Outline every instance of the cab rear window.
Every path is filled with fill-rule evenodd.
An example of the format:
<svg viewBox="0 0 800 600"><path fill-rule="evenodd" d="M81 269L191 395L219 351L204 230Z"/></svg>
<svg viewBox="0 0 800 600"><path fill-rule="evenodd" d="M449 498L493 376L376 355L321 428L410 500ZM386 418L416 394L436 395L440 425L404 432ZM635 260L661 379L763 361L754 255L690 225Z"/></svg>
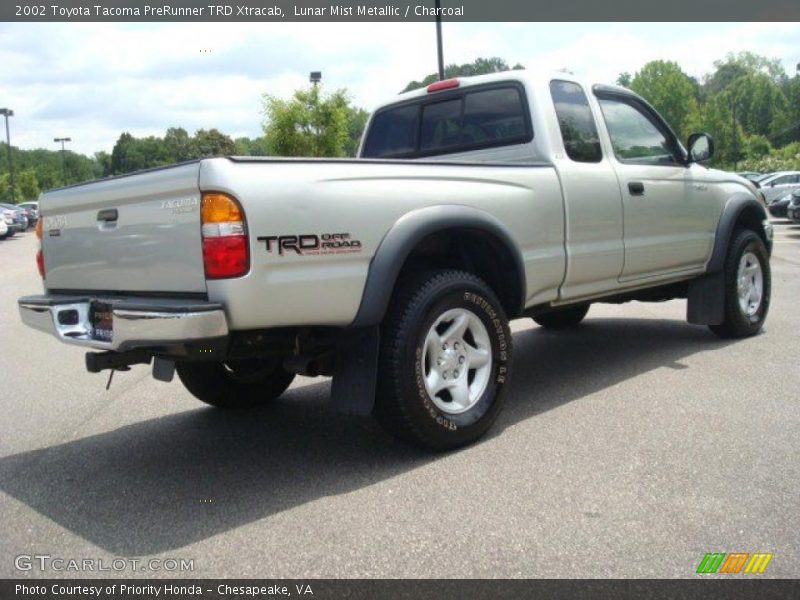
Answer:
<svg viewBox="0 0 800 600"><path fill-rule="evenodd" d="M362 158L411 158L479 149L530 142L533 135L522 89L515 84L486 88L471 88L467 91L455 91L422 98L414 102L384 109L375 115L365 141Z"/></svg>

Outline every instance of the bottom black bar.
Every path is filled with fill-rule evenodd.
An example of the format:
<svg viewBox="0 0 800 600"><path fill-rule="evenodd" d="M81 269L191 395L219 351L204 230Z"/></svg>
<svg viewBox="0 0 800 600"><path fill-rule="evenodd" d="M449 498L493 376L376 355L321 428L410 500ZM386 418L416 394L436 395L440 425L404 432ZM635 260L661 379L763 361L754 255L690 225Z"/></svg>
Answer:
<svg viewBox="0 0 800 600"><path fill-rule="evenodd" d="M637 599L682 599L727 600L750 599L768 600L800 597L800 580L776 579L731 579L630 580L315 580L226 580L222 579L130 580L76 579L0 580L0 597L4 600L38 599L45 600L151 600L159 598L178 600L213 599L243 600L277 598L372 600L412 599L417 600L465 599L492 600L517 600L525 598L588 600L611 598L616 600Z"/></svg>

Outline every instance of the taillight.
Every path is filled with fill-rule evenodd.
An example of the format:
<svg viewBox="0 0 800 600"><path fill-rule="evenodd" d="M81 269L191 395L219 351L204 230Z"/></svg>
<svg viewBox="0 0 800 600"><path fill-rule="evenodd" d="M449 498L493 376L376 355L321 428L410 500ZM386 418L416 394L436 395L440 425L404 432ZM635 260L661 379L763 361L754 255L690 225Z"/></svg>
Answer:
<svg viewBox="0 0 800 600"><path fill-rule="evenodd" d="M208 279L230 278L245 275L249 269L249 261L248 240L243 212L237 201L226 194L215 192L203 193L201 208L202 238L205 274Z"/></svg>
<svg viewBox="0 0 800 600"><path fill-rule="evenodd" d="M45 276L45 269L43 252L42 247L42 218L39 218L36 223L35 230L36 237L38 241L38 247L36 255L36 262L38 271L40 275L44 280Z"/></svg>

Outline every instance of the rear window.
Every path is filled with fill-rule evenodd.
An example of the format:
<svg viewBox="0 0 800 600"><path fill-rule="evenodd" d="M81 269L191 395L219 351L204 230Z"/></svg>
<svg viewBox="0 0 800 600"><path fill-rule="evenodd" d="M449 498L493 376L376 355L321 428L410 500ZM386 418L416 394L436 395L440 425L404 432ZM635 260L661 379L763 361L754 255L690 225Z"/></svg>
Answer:
<svg viewBox="0 0 800 600"><path fill-rule="evenodd" d="M362 154L366 158L408 158L466 151L529 142L533 136L521 87L509 85L501 87L480 88L423 98L414 103L386 109L376 114L367 136Z"/></svg>

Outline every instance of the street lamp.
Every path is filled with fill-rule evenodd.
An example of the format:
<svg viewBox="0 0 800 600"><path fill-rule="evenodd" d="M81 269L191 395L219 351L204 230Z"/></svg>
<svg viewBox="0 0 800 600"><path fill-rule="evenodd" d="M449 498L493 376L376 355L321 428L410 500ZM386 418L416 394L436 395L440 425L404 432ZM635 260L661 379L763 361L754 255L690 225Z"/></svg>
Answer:
<svg viewBox="0 0 800 600"><path fill-rule="evenodd" d="M309 81L315 86L320 83L321 79L322 79L322 75L321 71L311 71L309 77Z"/></svg>
<svg viewBox="0 0 800 600"><path fill-rule="evenodd" d="M0 115L5 116L5 123L7 142L8 163L10 184L11 198L12 203L15 204L15 194L14 177L12 155L10 140L10 134L8 118L14 115L13 109L5 108L0 108Z"/></svg>
<svg viewBox="0 0 800 600"><path fill-rule="evenodd" d="M66 168L65 145L66 142L71 142L71 137L63 137L61 138L54 138L54 142L61 143L62 161L62 166L64 185L67 186Z"/></svg>

